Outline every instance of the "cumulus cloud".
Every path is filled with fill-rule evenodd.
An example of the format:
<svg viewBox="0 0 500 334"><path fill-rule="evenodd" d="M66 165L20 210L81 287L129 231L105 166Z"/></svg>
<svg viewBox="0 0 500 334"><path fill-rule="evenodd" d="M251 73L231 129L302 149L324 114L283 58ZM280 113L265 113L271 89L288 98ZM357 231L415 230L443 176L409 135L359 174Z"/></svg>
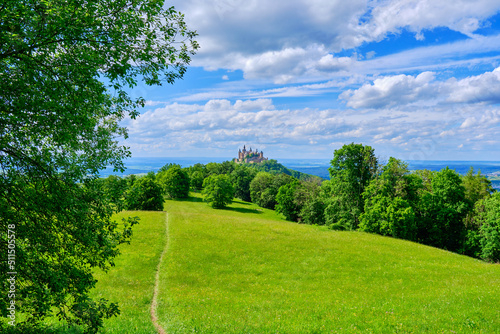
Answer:
<svg viewBox="0 0 500 334"><path fill-rule="evenodd" d="M193 65L202 66L208 69L219 69L242 70L246 78L271 80L276 83L307 81L319 74L351 69L355 63L352 58L331 56L336 52L353 49L367 43L381 40L390 34L398 34L404 29L414 32L417 39L425 39L425 31L438 27L445 27L475 39L477 29L488 24L488 18L500 11L500 6L496 0L478 0L472 2L468 0L400 0L378 1L355 0L347 1L315 0L277 0L272 2L261 0L217 0L208 2L199 0L176 0L172 3L185 14L189 26L198 31L201 48L193 61Z"/></svg>
<svg viewBox="0 0 500 334"><path fill-rule="evenodd" d="M372 84L366 84L356 90L349 90L342 93L339 97L347 101L347 106L355 108L375 108L390 107L396 105L414 102L424 98L430 99L436 96L436 92L431 83L434 79L434 73L430 72L423 72L417 76L403 75L389 76L375 79Z"/></svg>
<svg viewBox="0 0 500 334"><path fill-rule="evenodd" d="M499 150L494 146L500 136L500 109L493 106L486 110L480 105L458 107L450 109L448 105L428 106L400 106L372 109L361 116L352 110L327 109L287 109L277 108L271 99L242 100L232 101L220 99L209 101L203 104L184 104L176 103L149 110L135 120L128 119L124 125L128 127L130 136L126 143L137 153L151 156L188 155L214 155L211 150L226 153L243 144L248 144L255 148L263 149L272 157L285 148L294 151L302 151L301 156L308 156L305 152L320 153L327 158L344 143L359 142L373 146L380 155L392 155L402 159L443 159L458 146L463 144L466 152L473 145L476 150L487 148L494 152ZM419 81L426 82L423 77ZM477 136L482 133L482 139Z"/></svg>
<svg viewBox="0 0 500 334"><path fill-rule="evenodd" d="M423 72L416 76L406 75L385 76L376 79L371 83L365 83L360 88L344 91L339 97L345 101L347 106L354 108L382 108L417 103L421 105L437 105L444 102L456 104L493 104L500 103L500 67L490 72L486 72L482 74L461 79L452 78L445 81L436 81L434 72Z"/></svg>
<svg viewBox="0 0 500 334"><path fill-rule="evenodd" d="M476 1L462 0L451 1L449 0L395 0L376 3L369 16L369 21L358 25L352 29L359 33L357 43L360 40L370 41L379 40L388 34L400 31L402 28L406 28L415 33L417 39L424 39L423 30L438 27L445 27L468 36L473 36L475 31L483 26L488 18L498 12L499 8L498 2L494 0L480 0Z"/></svg>
<svg viewBox="0 0 500 334"><path fill-rule="evenodd" d="M461 80L452 79L445 84L450 92L448 99L451 102L474 103L500 103L500 67L493 70L495 71L485 73L477 76L468 77Z"/></svg>

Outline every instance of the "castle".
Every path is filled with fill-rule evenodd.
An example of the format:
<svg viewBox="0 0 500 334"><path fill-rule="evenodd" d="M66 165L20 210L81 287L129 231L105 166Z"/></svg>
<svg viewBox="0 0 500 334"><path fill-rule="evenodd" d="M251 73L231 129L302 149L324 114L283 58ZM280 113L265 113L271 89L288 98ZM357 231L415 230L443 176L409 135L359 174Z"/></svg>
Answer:
<svg viewBox="0 0 500 334"><path fill-rule="evenodd" d="M267 161L268 159L269 158L264 158L262 150L259 154L258 150L252 151L251 147L248 152L245 146L244 145L243 150L240 149L238 153L238 158L234 158L234 162L239 163L259 163L263 161Z"/></svg>

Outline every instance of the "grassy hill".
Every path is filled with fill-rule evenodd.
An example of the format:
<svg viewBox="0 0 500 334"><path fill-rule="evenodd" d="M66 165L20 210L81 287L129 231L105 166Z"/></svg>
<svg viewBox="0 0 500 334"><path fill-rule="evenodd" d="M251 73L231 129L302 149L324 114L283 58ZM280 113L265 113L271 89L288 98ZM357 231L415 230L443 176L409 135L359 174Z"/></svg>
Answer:
<svg viewBox="0 0 500 334"><path fill-rule="evenodd" d="M185 201L166 201L165 212L136 212L143 219L136 229L132 244L123 246L115 267L107 275L101 275L95 294L120 303L122 311L121 317L106 321L104 333L155 333L149 312L153 293L156 270L162 249L168 247L160 267L158 305L159 324L169 333L498 333L500 329L500 265L489 264L452 253L405 241L357 232L338 232L287 222L273 212L248 203L236 201L226 210L213 210L197 196Z"/></svg>

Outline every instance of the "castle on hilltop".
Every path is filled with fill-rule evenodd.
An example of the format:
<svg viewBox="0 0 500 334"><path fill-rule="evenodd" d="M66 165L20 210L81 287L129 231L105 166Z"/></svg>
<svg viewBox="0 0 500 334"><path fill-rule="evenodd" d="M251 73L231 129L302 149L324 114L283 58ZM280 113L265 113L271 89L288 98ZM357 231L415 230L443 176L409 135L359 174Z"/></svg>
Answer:
<svg viewBox="0 0 500 334"><path fill-rule="evenodd" d="M269 158L264 158L262 150L259 154L258 150L252 151L252 148L251 150L247 151L245 146L244 145L243 150L240 149L238 153L238 158L234 158L234 162L239 163L259 163L263 161L267 161L268 159Z"/></svg>

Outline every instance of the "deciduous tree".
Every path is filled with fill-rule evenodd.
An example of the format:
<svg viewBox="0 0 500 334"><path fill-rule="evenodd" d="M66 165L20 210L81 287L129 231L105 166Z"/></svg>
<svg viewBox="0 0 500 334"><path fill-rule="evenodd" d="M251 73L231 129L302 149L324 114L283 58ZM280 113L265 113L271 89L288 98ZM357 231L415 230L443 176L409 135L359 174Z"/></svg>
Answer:
<svg viewBox="0 0 500 334"><path fill-rule="evenodd" d="M333 194L336 198L335 205L330 207L330 218L337 216L342 217L342 223L346 229L357 229L359 221L359 215L364 211L364 201L362 197L364 190L375 176L377 172L378 162L372 147L351 143L342 147L334 152L334 157L331 161L331 166L329 170L332 182L332 188ZM331 222L336 225L339 222Z"/></svg>
<svg viewBox="0 0 500 334"><path fill-rule="evenodd" d="M129 0L58 0L44 1L18 0L0 2L0 257L0 281L5 282L8 269L5 259L7 252L7 226L15 226L17 286L16 297L18 315L25 314L24 323L33 325L56 312L61 319L86 326L87 331L96 331L102 324L102 319L118 313L117 306L106 301L90 299L89 292L96 283L91 271L96 267L108 269L118 252L117 245L127 240L130 233L129 226L121 231L111 217L114 211L95 182L100 170L111 164L115 170L123 170L122 159L130 154L127 148L119 145L116 139L127 136L126 130L118 125L125 116L135 118L144 102L142 98L133 99L126 93L143 79L146 85L172 83L183 76L191 55L199 46L193 39L197 35L186 27L183 17L172 8L165 8L163 1ZM5 317L9 301L6 286L2 284L0 294L0 314Z"/></svg>
<svg viewBox="0 0 500 334"><path fill-rule="evenodd" d="M171 198L187 198L189 194L190 181L187 172L181 169L180 165L174 165L169 168L158 173L157 178L158 182L163 189L164 193Z"/></svg>
<svg viewBox="0 0 500 334"><path fill-rule="evenodd" d="M163 211L163 191L161 187L156 181L154 173L150 172L146 176L138 178L127 191L126 196L126 206L128 210Z"/></svg>
<svg viewBox="0 0 500 334"><path fill-rule="evenodd" d="M204 180L202 193L204 197L204 201L208 202L213 208L220 209L225 207L232 202L234 195L234 189L231 183L229 176L224 174L219 175L211 175Z"/></svg>

